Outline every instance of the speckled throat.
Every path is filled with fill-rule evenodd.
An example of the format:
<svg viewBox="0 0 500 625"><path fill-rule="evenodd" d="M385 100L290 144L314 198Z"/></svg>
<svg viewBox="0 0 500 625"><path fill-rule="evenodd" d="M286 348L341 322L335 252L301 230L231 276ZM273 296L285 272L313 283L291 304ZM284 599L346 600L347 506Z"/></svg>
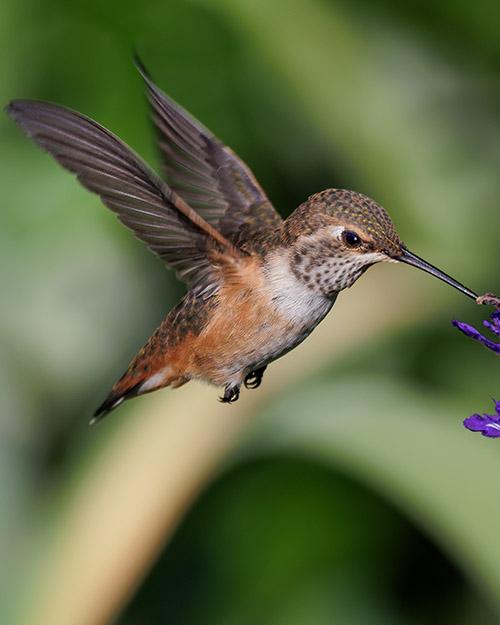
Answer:
<svg viewBox="0 0 500 625"><path fill-rule="evenodd" d="M350 286L373 264L382 260L390 260L377 251L362 254L345 252L333 244L331 237L313 234L296 240L291 258L291 269L295 276L310 288L329 298L333 297L340 291Z"/></svg>

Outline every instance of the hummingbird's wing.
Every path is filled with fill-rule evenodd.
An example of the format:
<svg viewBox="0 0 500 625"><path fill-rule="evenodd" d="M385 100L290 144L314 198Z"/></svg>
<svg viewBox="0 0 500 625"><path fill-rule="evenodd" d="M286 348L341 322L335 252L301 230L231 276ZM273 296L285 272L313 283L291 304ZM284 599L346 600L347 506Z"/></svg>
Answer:
<svg viewBox="0 0 500 625"><path fill-rule="evenodd" d="M142 241L200 295L205 296L217 290L221 268L210 263L210 252L217 250L241 259L244 253L237 249L162 181L145 162L117 137L100 125L79 113L54 104L27 100L15 100L6 107L6 111L35 142L41 148L52 155L63 167L75 174L82 185L100 196L105 205L118 214L118 219Z"/></svg>
<svg viewBox="0 0 500 625"><path fill-rule="evenodd" d="M158 142L169 186L224 236L236 245L242 244L250 236L273 231L282 224L282 219L270 202L249 168L226 146L196 120L168 97L152 82L140 61L136 58L136 65L145 82L147 95L152 108L152 118L159 134Z"/></svg>

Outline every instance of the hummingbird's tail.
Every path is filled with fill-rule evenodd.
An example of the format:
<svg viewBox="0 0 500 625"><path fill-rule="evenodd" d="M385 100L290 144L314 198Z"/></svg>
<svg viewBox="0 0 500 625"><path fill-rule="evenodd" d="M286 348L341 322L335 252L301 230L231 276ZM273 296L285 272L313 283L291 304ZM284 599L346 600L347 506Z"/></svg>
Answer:
<svg viewBox="0 0 500 625"><path fill-rule="evenodd" d="M122 377L117 381L103 403L99 406L90 422L91 425L102 419L124 401L143 394L165 387L177 388L189 381L192 377L180 371L174 366L168 364L162 367L152 370L148 365L144 366L143 359L144 350L138 354Z"/></svg>
<svg viewBox="0 0 500 625"><path fill-rule="evenodd" d="M125 400L134 397L138 395L143 381L142 380L124 392L122 386L120 383L123 379L122 377L115 385L104 401L95 412L90 422L90 426L101 420Z"/></svg>

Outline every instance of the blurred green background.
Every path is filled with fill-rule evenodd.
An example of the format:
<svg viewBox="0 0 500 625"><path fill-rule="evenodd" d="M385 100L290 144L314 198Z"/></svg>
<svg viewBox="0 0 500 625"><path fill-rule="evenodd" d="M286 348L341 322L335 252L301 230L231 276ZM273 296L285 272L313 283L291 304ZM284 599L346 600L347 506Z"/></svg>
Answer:
<svg viewBox="0 0 500 625"><path fill-rule="evenodd" d="M229 408L216 402L217 390L192 384L125 404L98 428L86 425L93 411L181 293L184 287L89 194L42 152L4 115L0 118L2 198L0 217L0 406L0 554L0 622L36 625L180 623L185 624L498 624L500 620L500 446L462 429L461 420L474 412L491 412L490 394L498 398L500 361L451 327L452 317L478 324L488 314L454 290L414 269L392 265L373 268L338 302L329 317L302 346L269 368L260 391L243 392L238 404ZM141 82L131 60L135 48L158 84L247 161L278 210L286 216L312 193L328 187L355 188L386 206L408 248L478 292L499 291L500 167L500 10L496 2L354 0L122 1L5 0L0 7L1 102L20 97L51 100L79 110L111 129L156 167L157 162Z"/></svg>

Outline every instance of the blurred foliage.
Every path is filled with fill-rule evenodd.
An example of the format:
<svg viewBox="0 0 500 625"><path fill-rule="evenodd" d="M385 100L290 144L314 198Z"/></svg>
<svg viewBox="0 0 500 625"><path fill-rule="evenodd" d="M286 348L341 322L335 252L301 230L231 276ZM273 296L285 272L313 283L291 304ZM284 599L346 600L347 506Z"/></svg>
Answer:
<svg viewBox="0 0 500 625"><path fill-rule="evenodd" d="M123 623L170 622L219 624L228 623L360 623L448 623L497 622L481 604L481 599L436 547L380 498L340 471L331 472L323 465L310 462L295 453L241 465L209 489L192 510L169 549L165 552L125 613Z"/></svg>
<svg viewBox="0 0 500 625"><path fill-rule="evenodd" d="M354 346L337 356L334 343L321 346L331 357L296 351L286 357L300 374L297 383L278 383L270 371L257 395L241 394L252 426L229 441L222 457L200 474L198 490L209 483L167 545L163 544L177 521L166 523L150 559L136 544L127 545L127 562L138 562L145 578L123 594L115 610L120 625L164 622L222 624L278 623L288 625L332 623L465 624L498 622L500 611L500 505L494 489L500 461L496 444L461 430L463 417L490 409L488 394L498 394L498 360L451 328L452 316L479 324L485 313L447 287L411 269L389 267L384 272L372 269L342 303L376 283L387 298L381 302L359 300L343 330ZM310 194L331 186L353 188L372 196L388 209L408 247L477 291L500 291L499 269L500 48L497 27L500 10L496 3L317 0L162 1L124 2L42 0L6 1L0 6L1 101L22 97L50 100L82 111L120 136L152 164L157 164L141 83L130 58L136 48L158 84L243 157L282 214L287 215ZM40 579L50 579L58 541L77 533L67 509L81 499L86 479L134 419L146 418L149 403L142 399L118 410L102 428L88 430L87 420L106 392L184 289L90 194L31 144L5 115L0 120L3 209L0 213L0 374L0 484L1 622L18 623L20 607L29 605L28 623L40 623ZM412 301L413 315L377 325L370 311L396 308L400 300ZM185 405L165 392L163 420L172 419L172 407ZM108 552L96 550L91 567L97 577ZM186 486L181 498L187 505L198 489ZM212 415L200 400L197 410L206 413L208 431ZM75 571L74 591L85 586ZM191 454L204 442L201 431ZM185 421L196 417L186 409Z"/></svg>

